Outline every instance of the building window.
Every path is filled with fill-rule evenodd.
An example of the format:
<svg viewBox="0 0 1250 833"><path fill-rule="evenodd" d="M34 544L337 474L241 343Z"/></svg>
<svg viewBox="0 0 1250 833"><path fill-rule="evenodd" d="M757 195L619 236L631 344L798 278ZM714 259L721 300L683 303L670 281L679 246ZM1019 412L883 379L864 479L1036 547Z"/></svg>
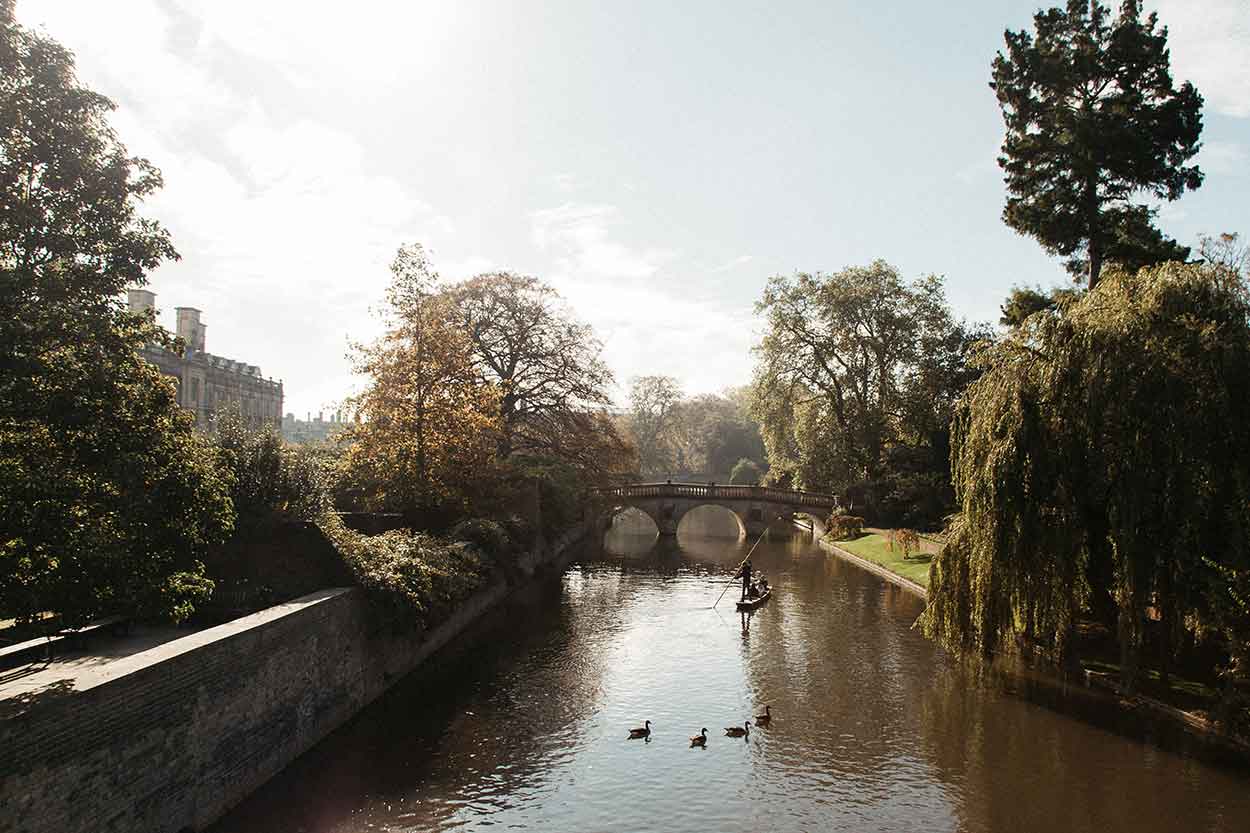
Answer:
<svg viewBox="0 0 1250 833"><path fill-rule="evenodd" d="M191 381L191 401L194 403L198 403L199 399L199 379L194 377Z"/></svg>

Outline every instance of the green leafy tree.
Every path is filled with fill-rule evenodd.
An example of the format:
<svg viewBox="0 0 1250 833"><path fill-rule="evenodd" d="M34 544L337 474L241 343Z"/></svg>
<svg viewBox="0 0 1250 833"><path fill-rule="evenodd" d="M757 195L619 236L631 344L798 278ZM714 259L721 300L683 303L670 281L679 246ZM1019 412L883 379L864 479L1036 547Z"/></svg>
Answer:
<svg viewBox="0 0 1250 833"><path fill-rule="evenodd" d="M882 474L886 448L900 437L900 414L923 363L955 328L938 277L928 277L906 284L895 268L880 260L866 266L848 268L833 274L802 274L772 278L756 311L766 317L766 331L758 348L752 408L760 423L772 469L793 474L796 485L815 489L840 489L854 482Z"/></svg>
<svg viewBox="0 0 1250 833"><path fill-rule="evenodd" d="M1119 632L1124 683L1132 687L1139 677L1148 607L1160 618L1163 649L1157 659L1166 678L1173 647L1184 632L1219 635L1229 655L1228 674L1243 685L1250 677L1246 646L1250 624L1235 588L1247 586L1250 552L1250 308L1209 267L1171 263L1133 273L1114 269L1061 316L1032 316L978 359L984 373L959 401L951 457L960 513L930 576L930 602L922 620L927 632L958 650L995 651L1022 635L1070 656L1075 622L1080 615L1106 616Z"/></svg>
<svg viewBox="0 0 1250 833"><path fill-rule="evenodd" d="M330 471L333 465L333 452L330 447L296 446L286 444L274 426L251 427L237 405L217 412L213 425L213 437L222 466L226 469L232 482L231 498L237 515L236 534L250 534L258 523L274 517L306 521L315 520L330 504Z"/></svg>
<svg viewBox="0 0 1250 833"><path fill-rule="evenodd" d="M1124 0L1115 19L1098 0L1069 0L1066 7L1037 12L1034 33L1006 31L1006 54L999 53L993 63L993 83L1007 128L1000 161L1009 195L1002 217L1011 228L1036 238L1048 251L1068 258L1073 274L1085 273L1090 289L1097 284L1104 262L1114 261L1129 269L1187 257L1189 249L1162 235L1152 224L1154 209L1130 201L1141 194L1172 200L1201 185L1204 176L1196 165L1185 164L1199 151L1202 98L1188 81L1177 88L1171 79L1166 27L1159 27L1155 13L1142 18L1139 0Z"/></svg>
<svg viewBox="0 0 1250 833"><path fill-rule="evenodd" d="M644 477L652 477L671 472L677 459L674 435L681 401L681 385L671 376L636 376L630 382L629 398L630 402L629 427L636 448L640 471Z"/></svg>
<svg viewBox="0 0 1250 833"><path fill-rule="evenodd" d="M755 461L744 458L738 461L733 468L730 475L730 483L736 485L758 485L763 475L763 471Z"/></svg>
<svg viewBox="0 0 1250 833"><path fill-rule="evenodd" d="M129 314L119 297L126 287L144 284L147 272L176 254L163 227L136 214L137 203L161 185L159 172L144 160L130 157L106 122L112 102L77 83L71 54L57 43L12 22L11 5L0 11L0 236L0 615L28 619L47 611L59 613L64 624L76 624L106 613L146 613L185 616L211 589L198 558L227 535L233 522L228 479L219 471L212 447L194 431L192 418L177 407L172 383L137 355L143 343L170 343L151 318Z"/></svg>
<svg viewBox="0 0 1250 833"><path fill-rule="evenodd" d="M671 471L676 459L673 435L682 394L678 381L672 377L660 375L636 377L631 381L629 425L638 452L641 473L645 476L657 476Z"/></svg>
<svg viewBox="0 0 1250 833"><path fill-rule="evenodd" d="M726 479L734 465L742 458L750 458L760 465L766 457L758 424L749 416L744 397L732 389L722 394L702 394L681 400L675 408L668 433L674 457L673 468L684 475L698 474L703 477Z"/></svg>

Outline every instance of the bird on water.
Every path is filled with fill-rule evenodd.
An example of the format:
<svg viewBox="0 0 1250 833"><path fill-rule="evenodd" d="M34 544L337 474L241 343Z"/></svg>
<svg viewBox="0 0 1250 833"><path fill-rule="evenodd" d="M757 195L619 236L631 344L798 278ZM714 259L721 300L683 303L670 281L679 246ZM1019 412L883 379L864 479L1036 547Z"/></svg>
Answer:
<svg viewBox="0 0 1250 833"><path fill-rule="evenodd" d="M690 747L706 747L707 735L707 729L705 727L701 729L701 733L690 738Z"/></svg>
<svg viewBox="0 0 1250 833"><path fill-rule="evenodd" d="M644 727L638 728L629 729L629 739L643 739L648 738L651 733L650 725L650 721L646 719Z"/></svg>
<svg viewBox="0 0 1250 833"><path fill-rule="evenodd" d="M766 705L764 714L755 716L755 722L757 726L768 726L771 721L771 715L770 706Z"/></svg>
<svg viewBox="0 0 1250 833"><path fill-rule="evenodd" d="M725 735L732 737L742 737L749 734L749 729L751 725L751 721L746 721L743 727L725 727Z"/></svg>

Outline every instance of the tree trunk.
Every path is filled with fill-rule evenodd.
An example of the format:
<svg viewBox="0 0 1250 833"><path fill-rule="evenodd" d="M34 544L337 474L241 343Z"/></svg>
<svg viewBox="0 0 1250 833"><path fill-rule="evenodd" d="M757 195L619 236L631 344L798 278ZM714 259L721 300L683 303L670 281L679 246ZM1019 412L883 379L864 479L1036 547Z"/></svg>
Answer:
<svg viewBox="0 0 1250 833"><path fill-rule="evenodd" d="M1081 671L1080 658L1078 650L1078 638L1075 620L1068 622L1057 647L1056 660L1062 672L1069 675L1076 675Z"/></svg>
<svg viewBox="0 0 1250 833"><path fill-rule="evenodd" d="M1173 661L1173 649L1176 632L1175 604L1172 595L1172 584L1170 571L1165 568L1160 578L1160 585L1156 601L1160 614L1159 645L1159 671L1160 681L1165 690L1170 689L1170 672Z"/></svg>
<svg viewBox="0 0 1250 833"><path fill-rule="evenodd" d="M1095 287L1099 279L1102 266L1102 254L1098 245L1091 239L1088 251L1089 255L1088 276L1088 288L1091 290Z"/></svg>
<svg viewBox="0 0 1250 833"><path fill-rule="evenodd" d="M1103 262L1103 254L1100 204L1098 198L1098 177L1096 171L1090 171L1086 176L1084 199L1084 219L1088 236L1087 243L1088 265L1088 289L1092 290L1098 282Z"/></svg>
<svg viewBox="0 0 1250 833"><path fill-rule="evenodd" d="M497 452L500 460L506 460L510 457L513 450L513 434L514 424L517 420L516 405L516 399L510 392L502 397L500 405L500 436L497 446Z"/></svg>
<svg viewBox="0 0 1250 833"><path fill-rule="evenodd" d="M1170 673L1172 662L1173 649L1171 636L1170 615L1165 613L1159 647L1159 674L1160 682L1165 690L1170 689L1171 682Z"/></svg>
<svg viewBox="0 0 1250 833"><path fill-rule="evenodd" d="M1120 679L1121 685L1126 693L1135 693L1138 683L1141 647L1140 632L1140 622L1133 621L1137 614L1130 604L1127 608L1121 605L1118 630L1120 653Z"/></svg>

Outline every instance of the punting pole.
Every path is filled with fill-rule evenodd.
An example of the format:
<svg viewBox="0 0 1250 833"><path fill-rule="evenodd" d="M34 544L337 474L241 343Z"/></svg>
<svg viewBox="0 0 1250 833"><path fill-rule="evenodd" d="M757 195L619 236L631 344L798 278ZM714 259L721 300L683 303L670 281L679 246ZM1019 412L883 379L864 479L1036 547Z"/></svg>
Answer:
<svg viewBox="0 0 1250 833"><path fill-rule="evenodd" d="M715 603L712 607L714 609L723 598L728 589L737 578L736 574L750 557L762 539L768 534L769 529L766 525L765 531L757 538L757 540L735 570L735 575L725 587Z"/></svg>

